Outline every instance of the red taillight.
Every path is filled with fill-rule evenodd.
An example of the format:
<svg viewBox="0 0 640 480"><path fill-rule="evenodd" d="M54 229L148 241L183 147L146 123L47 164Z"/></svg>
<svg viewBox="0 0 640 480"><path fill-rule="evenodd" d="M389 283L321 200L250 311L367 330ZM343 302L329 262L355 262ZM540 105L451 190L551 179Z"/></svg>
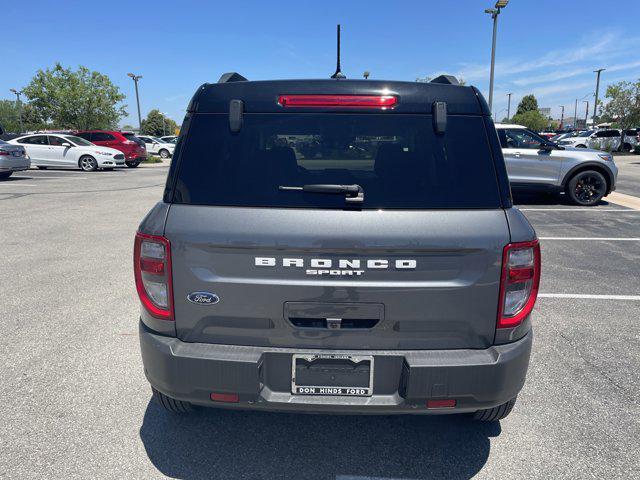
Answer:
<svg viewBox="0 0 640 480"><path fill-rule="evenodd" d="M541 259L539 242L537 240L529 242L512 243L505 246L503 252L502 274L500 288L497 328L511 328L518 325L531 313L537 298L541 268Z"/></svg>
<svg viewBox="0 0 640 480"><path fill-rule="evenodd" d="M9 151L1 150L0 151L0 156L9 156L10 154L10 152Z"/></svg>
<svg viewBox="0 0 640 480"><path fill-rule="evenodd" d="M377 96L369 95L280 95L277 102L284 107L340 107L363 108L370 108L389 109L394 107L397 103L397 97L390 95Z"/></svg>
<svg viewBox="0 0 640 480"><path fill-rule="evenodd" d="M165 237L136 233L134 248L134 273L137 291L142 304L149 314L157 318L165 320L174 320L170 243Z"/></svg>

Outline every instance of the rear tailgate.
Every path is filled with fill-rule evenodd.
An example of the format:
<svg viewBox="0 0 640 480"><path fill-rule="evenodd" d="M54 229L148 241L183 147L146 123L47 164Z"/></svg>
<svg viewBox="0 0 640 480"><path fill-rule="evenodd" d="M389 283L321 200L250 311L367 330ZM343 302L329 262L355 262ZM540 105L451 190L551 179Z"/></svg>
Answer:
<svg viewBox="0 0 640 480"><path fill-rule="evenodd" d="M243 345L311 348L377 349L426 349L485 348L492 344L495 332L502 250L509 241L509 231L503 210L362 211L235 208L173 204L168 214L165 235L171 242L177 336L183 341ZM200 290L219 296L219 303L203 305L190 302L187 295ZM326 319L341 319L339 328L331 328Z"/></svg>

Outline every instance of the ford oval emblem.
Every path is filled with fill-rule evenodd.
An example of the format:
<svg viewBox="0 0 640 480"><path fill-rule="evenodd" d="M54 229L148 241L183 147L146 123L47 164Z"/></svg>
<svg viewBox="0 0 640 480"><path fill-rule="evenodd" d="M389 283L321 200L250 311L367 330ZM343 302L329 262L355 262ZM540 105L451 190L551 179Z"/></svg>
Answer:
<svg viewBox="0 0 640 480"><path fill-rule="evenodd" d="M192 292L186 297L190 302L201 305L210 305L217 304L220 300L218 296L212 293L206 292Z"/></svg>

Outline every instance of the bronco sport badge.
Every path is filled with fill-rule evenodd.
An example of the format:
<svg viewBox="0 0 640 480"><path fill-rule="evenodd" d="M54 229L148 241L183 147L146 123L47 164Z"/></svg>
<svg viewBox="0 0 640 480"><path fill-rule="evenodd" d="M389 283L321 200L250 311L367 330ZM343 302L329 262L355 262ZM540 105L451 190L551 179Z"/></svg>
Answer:
<svg viewBox="0 0 640 480"><path fill-rule="evenodd" d="M356 276L362 276L366 270L385 270L389 269L404 270L412 270L416 268L417 263L415 259L399 259L392 261L385 259L370 259L366 260L354 259L340 259L336 261L325 258L323 259L309 259L309 266L305 271L306 275ZM300 258L282 258L280 262L273 257L255 257L255 266L264 267L274 267L279 264L283 267L305 268L305 260Z"/></svg>

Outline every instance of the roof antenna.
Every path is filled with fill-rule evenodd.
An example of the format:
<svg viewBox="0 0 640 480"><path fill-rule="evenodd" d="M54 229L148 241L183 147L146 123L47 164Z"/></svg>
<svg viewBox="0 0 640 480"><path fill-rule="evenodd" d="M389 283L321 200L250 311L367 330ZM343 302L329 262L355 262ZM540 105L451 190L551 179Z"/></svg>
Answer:
<svg viewBox="0 0 640 480"><path fill-rule="evenodd" d="M339 23L337 26L337 64L336 71L331 77L331 78L336 79L346 79L346 76L341 72L340 57L340 39L341 27Z"/></svg>

